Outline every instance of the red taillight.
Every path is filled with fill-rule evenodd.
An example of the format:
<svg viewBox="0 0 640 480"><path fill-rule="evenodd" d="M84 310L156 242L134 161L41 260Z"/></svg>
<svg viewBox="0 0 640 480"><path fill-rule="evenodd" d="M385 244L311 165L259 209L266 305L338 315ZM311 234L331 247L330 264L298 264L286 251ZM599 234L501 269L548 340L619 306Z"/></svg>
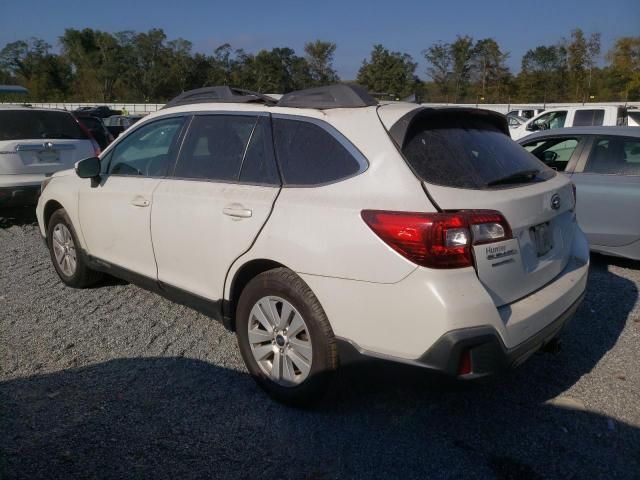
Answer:
<svg viewBox="0 0 640 480"><path fill-rule="evenodd" d="M458 375L466 375L472 373L472 367L471 350L467 349L468 350L464 350L460 358L458 369Z"/></svg>
<svg viewBox="0 0 640 480"><path fill-rule="evenodd" d="M486 210L470 210L451 213L426 213L365 210L361 214L364 221L385 243L409 260L419 265L432 268L457 268L473 266L472 245L483 244L501 241L512 238L512 232L507 222L499 212Z"/></svg>
<svg viewBox="0 0 640 480"><path fill-rule="evenodd" d="M89 129L88 129L81 123L76 119L76 121L82 130L87 136L88 138L91 142L94 149L95 156L97 157L101 154L101 150L99 145L91 133Z"/></svg>

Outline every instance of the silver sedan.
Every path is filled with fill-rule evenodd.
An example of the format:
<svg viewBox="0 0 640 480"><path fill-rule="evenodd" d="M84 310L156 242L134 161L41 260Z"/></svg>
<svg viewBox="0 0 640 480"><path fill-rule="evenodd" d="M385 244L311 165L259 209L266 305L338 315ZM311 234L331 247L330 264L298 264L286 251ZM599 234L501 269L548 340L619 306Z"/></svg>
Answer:
<svg viewBox="0 0 640 480"><path fill-rule="evenodd" d="M590 243L591 251L640 260L640 127L580 127L538 132L518 140L521 145L549 166L571 177L577 188L577 218Z"/></svg>

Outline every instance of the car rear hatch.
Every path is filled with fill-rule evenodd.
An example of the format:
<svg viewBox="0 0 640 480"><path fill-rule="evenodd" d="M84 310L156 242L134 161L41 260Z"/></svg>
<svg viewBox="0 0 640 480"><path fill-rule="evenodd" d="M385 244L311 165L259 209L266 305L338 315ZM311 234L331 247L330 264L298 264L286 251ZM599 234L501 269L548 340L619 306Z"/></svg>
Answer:
<svg viewBox="0 0 640 480"><path fill-rule="evenodd" d="M72 167L75 162L95 154L92 142L87 134L70 113L59 111L36 110L22 109L20 110L0 110L0 174L41 175L47 175L59 170Z"/></svg>
<svg viewBox="0 0 640 480"><path fill-rule="evenodd" d="M508 222L512 232L512 239L472 246L477 275L498 306L511 303L541 288L555 278L569 262L575 229L574 194L570 181L549 168L510 139L505 117L494 112L474 109L448 108L444 109L416 108L398 118L397 108L389 110L388 116L383 105L379 110L379 116L410 167L422 182L426 193L436 208L444 212L466 210L492 210L500 212Z"/></svg>

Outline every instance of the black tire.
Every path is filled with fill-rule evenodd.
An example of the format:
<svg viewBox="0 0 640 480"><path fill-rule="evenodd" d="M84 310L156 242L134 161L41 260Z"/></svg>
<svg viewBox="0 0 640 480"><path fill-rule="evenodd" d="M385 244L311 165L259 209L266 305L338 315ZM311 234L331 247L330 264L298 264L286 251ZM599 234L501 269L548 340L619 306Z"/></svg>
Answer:
<svg viewBox="0 0 640 480"><path fill-rule="evenodd" d="M84 256L81 252L77 236L67 212L62 208L55 211L50 218L47 228L47 243L53 265L58 275L64 284L76 288L83 288L91 286L100 280L103 276L101 272L94 271L87 266ZM72 275L67 275L61 268L58 263L55 256L53 244L53 239L54 229L60 224L65 225L71 235L75 249L76 259L76 267Z"/></svg>
<svg viewBox="0 0 640 480"><path fill-rule="evenodd" d="M259 386L277 400L288 405L301 406L309 404L322 398L328 389L334 373L338 366L338 355L336 341L327 317L318 300L305 282L291 270L284 268L277 268L258 275L250 281L241 293L236 311L236 332L239 348L247 369ZM267 296L277 296L287 301L300 313L309 331L309 340L312 346L311 365L308 376L300 384L285 386L277 383L261 369L252 352L248 332L251 310L258 301Z"/></svg>

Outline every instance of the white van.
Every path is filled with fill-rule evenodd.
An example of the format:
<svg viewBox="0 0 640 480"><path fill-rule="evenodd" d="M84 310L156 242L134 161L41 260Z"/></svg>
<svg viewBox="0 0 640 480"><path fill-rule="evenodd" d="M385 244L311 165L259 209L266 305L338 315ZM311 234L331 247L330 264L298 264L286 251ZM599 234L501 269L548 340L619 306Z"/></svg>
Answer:
<svg viewBox="0 0 640 480"><path fill-rule="evenodd" d="M549 109L527 121L524 125L510 127L510 132L513 139L518 139L523 137L534 131L562 128L584 126L616 126L627 125L627 109L624 107L612 106L582 106L578 107L558 107Z"/></svg>

